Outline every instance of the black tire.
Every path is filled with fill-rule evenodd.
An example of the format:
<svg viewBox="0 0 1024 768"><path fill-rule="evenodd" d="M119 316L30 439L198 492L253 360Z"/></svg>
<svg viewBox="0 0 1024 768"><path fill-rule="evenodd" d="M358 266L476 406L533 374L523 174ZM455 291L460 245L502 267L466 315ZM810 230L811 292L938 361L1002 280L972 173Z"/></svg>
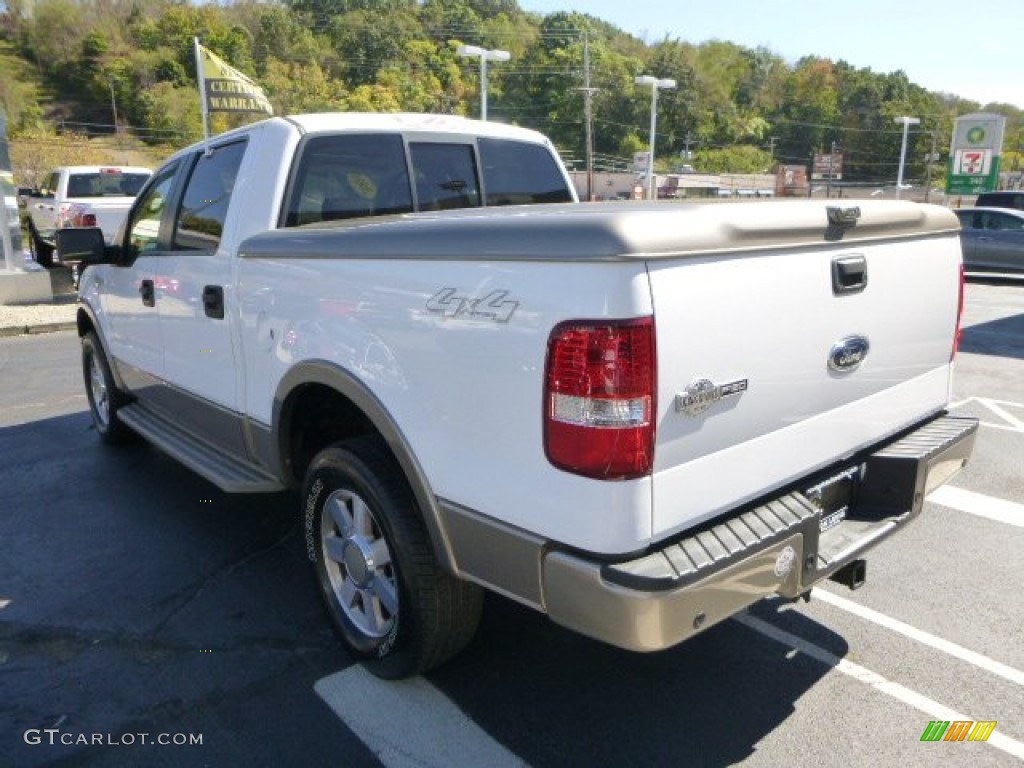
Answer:
<svg viewBox="0 0 1024 768"><path fill-rule="evenodd" d="M95 332L88 332L82 339L82 358L84 382L90 408L90 414L96 430L103 441L112 445L119 445L132 441L136 436L118 417L118 410L129 401L126 395L118 389L114 381L106 356Z"/></svg>
<svg viewBox="0 0 1024 768"><path fill-rule="evenodd" d="M304 526L308 555L313 562L319 590L333 624L349 653L380 679L398 679L415 675L437 666L461 651L475 635L482 611L482 588L444 572L436 561L425 524L402 471L379 438L364 437L336 444L318 453L307 471L304 487Z"/></svg>
<svg viewBox="0 0 1024 768"><path fill-rule="evenodd" d="M35 261L42 266L48 268L53 268L53 259L54 247L41 239L31 219L29 219L29 233L30 251Z"/></svg>

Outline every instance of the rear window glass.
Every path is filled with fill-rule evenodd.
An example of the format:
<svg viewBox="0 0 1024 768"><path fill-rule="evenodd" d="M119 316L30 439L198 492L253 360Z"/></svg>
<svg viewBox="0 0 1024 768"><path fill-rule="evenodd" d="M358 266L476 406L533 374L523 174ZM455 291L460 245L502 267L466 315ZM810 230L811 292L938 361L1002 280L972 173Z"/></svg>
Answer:
<svg viewBox="0 0 1024 768"><path fill-rule="evenodd" d="M81 173L71 174L68 179L67 197L136 196L149 177L149 174L133 173L123 173L116 171L95 173Z"/></svg>
<svg viewBox="0 0 1024 768"><path fill-rule="evenodd" d="M312 137L304 147L286 209L284 226L295 226L316 222L358 217L412 212L413 206L403 142L398 134L343 134Z"/></svg>
<svg viewBox="0 0 1024 768"><path fill-rule="evenodd" d="M325 134L307 139L300 153L282 217L282 226L289 227L331 220L406 213L416 211L435 211L470 207L571 202L572 193L549 149L543 145L500 139L467 139L460 141L408 141L408 158L401 134Z"/></svg>
<svg viewBox="0 0 1024 768"><path fill-rule="evenodd" d="M549 150L545 146L512 141L480 138L478 146L483 168L484 184L488 206L571 202L572 198L566 183Z"/></svg>
<svg viewBox="0 0 1024 768"><path fill-rule="evenodd" d="M410 143L410 150L415 176L418 210L431 211L481 206L481 200L475 167L473 147L468 144L426 143Z"/></svg>

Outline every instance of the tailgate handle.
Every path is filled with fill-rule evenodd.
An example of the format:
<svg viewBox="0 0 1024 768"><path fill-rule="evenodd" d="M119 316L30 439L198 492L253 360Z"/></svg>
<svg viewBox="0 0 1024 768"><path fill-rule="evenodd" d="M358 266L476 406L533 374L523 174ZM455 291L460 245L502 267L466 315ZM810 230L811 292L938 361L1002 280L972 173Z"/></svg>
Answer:
<svg viewBox="0 0 1024 768"><path fill-rule="evenodd" d="M859 255L849 255L835 258L832 262L832 274L833 292L836 296L857 293L863 291L867 284L867 266L865 256Z"/></svg>

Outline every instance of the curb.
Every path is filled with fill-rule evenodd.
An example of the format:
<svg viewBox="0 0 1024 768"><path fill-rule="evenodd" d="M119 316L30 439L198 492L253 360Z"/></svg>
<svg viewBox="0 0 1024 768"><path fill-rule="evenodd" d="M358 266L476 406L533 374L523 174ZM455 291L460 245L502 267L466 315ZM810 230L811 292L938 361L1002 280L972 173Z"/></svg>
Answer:
<svg viewBox="0 0 1024 768"><path fill-rule="evenodd" d="M16 326L0 328L0 338L27 335L35 335L46 333L70 330L77 330L77 322L62 322L60 323L46 323L29 326Z"/></svg>

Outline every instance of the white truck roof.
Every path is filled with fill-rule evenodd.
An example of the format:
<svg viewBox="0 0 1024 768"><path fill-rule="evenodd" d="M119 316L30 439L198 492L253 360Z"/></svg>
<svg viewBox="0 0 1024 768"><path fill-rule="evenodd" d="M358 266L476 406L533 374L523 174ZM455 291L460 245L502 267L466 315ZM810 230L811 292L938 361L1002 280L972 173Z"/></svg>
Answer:
<svg viewBox="0 0 1024 768"><path fill-rule="evenodd" d="M56 171L66 171L72 174L113 172L124 173L135 173L152 174L152 169L145 167L127 166L115 164L107 164L105 165L83 165L63 166L53 169Z"/></svg>
<svg viewBox="0 0 1024 768"><path fill-rule="evenodd" d="M478 136L497 138L510 138L548 144L548 138L536 131L491 121L481 121L454 115L408 113L315 113L317 114L293 115L285 118L307 132L316 132L332 130L407 131L471 134Z"/></svg>

